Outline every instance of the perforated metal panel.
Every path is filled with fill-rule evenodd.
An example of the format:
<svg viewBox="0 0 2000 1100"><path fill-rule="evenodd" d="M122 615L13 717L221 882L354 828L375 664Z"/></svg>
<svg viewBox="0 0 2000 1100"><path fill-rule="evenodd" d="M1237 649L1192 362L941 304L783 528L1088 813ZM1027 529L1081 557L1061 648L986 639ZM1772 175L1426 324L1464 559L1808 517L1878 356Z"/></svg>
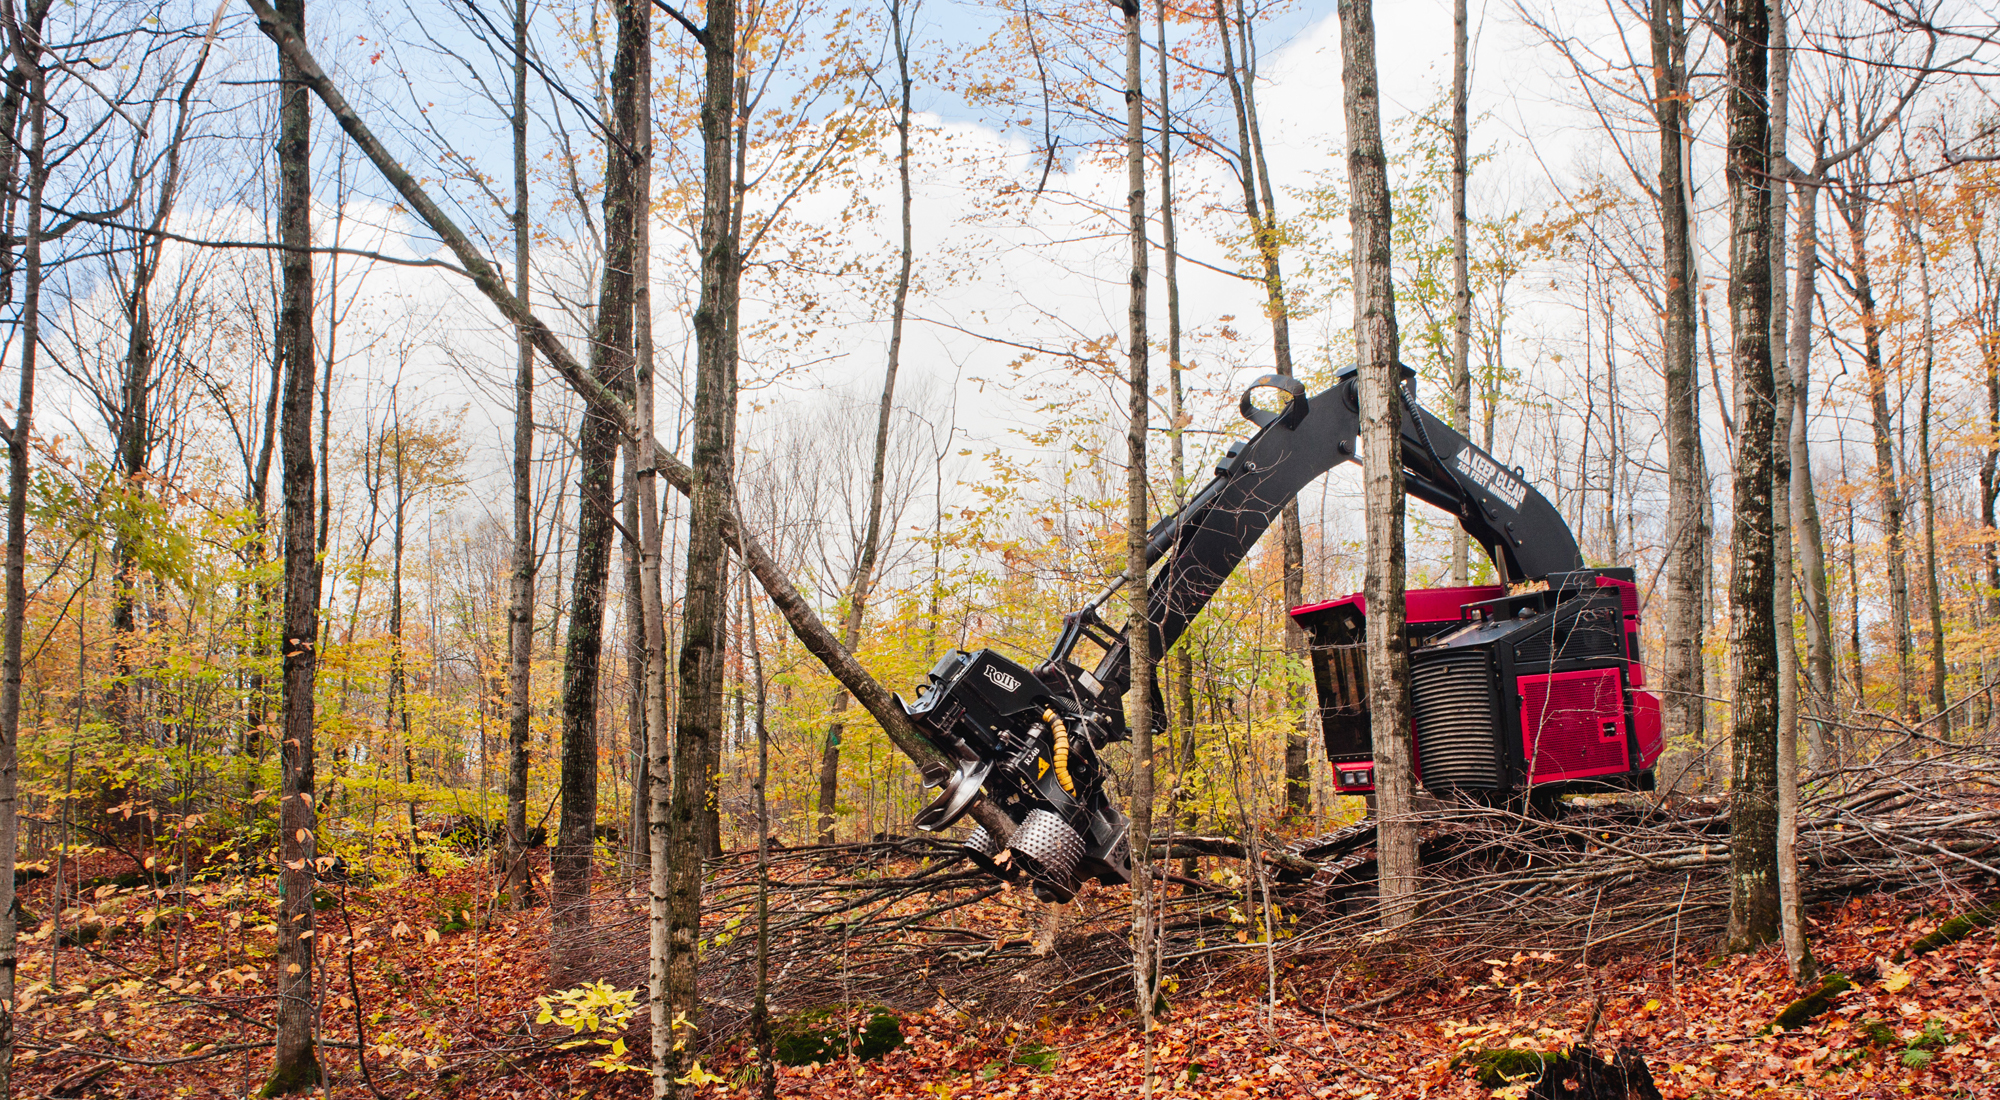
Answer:
<svg viewBox="0 0 2000 1100"><path fill-rule="evenodd" d="M1629 768L1622 686L1617 668L1518 677L1523 747L1531 782L1545 782L1624 772Z"/></svg>
<svg viewBox="0 0 2000 1100"><path fill-rule="evenodd" d="M1411 694L1419 760L1424 784L1431 789L1454 787L1494 788L1501 785L1500 724L1491 684L1489 650L1469 647L1412 654Z"/></svg>

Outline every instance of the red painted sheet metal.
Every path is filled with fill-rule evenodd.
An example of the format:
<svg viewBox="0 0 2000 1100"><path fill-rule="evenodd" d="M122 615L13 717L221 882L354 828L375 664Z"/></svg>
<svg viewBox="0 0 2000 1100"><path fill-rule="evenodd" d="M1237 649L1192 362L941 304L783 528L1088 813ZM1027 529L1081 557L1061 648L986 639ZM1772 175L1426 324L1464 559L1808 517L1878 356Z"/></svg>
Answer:
<svg viewBox="0 0 2000 1100"><path fill-rule="evenodd" d="M1596 579L1598 587L1613 587L1619 589L1624 614L1629 618L1638 618L1640 606L1637 586L1631 582L1600 576Z"/></svg>
<svg viewBox="0 0 2000 1100"><path fill-rule="evenodd" d="M1505 590L1497 585L1410 589L1406 593L1406 617L1409 622L1427 623L1458 620L1463 604L1499 598ZM1366 595L1357 593L1324 602L1300 606L1291 610L1290 614L1295 617L1331 608L1352 605L1366 615Z"/></svg>
<svg viewBox="0 0 2000 1100"><path fill-rule="evenodd" d="M1540 783L1626 772L1629 768L1621 671L1614 668L1524 676L1518 679L1524 757L1528 760L1530 782Z"/></svg>
<svg viewBox="0 0 2000 1100"><path fill-rule="evenodd" d="M1653 768L1663 751L1664 745L1661 716L1661 704L1657 696L1645 691L1633 691L1635 731L1640 752L1640 769Z"/></svg>

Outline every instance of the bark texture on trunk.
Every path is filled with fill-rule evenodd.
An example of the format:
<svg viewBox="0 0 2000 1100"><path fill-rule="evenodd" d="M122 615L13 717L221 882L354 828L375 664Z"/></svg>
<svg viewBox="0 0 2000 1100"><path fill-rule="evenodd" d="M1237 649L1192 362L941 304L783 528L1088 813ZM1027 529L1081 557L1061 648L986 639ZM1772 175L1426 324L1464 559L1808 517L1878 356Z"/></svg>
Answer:
<svg viewBox="0 0 2000 1100"><path fill-rule="evenodd" d="M1368 681L1375 760L1381 922L1392 931L1416 919L1418 908L1418 865L1405 613L1404 479L1401 458L1398 334L1394 306L1391 206L1381 128L1374 24L1370 0L1344 0L1339 4L1354 258L1355 332L1360 388L1360 413L1367 537L1365 592L1370 613L1366 631Z"/></svg>
<svg viewBox="0 0 2000 1100"><path fill-rule="evenodd" d="M504 888L515 908L528 908L533 901L527 864L527 804L532 714L532 658L536 561L533 515L533 415L534 351L525 327L516 323L515 403L512 463L513 545L509 586L508 761ZM527 147L527 67L526 44L528 0L515 0L513 19L512 115L514 206L510 218L513 235L515 293L524 303L530 299L529 189Z"/></svg>
<svg viewBox="0 0 2000 1100"><path fill-rule="evenodd" d="M1669 740L1694 745L1703 740L1707 705L1703 651L1709 525L1704 505L1709 496L1701 450L1689 190L1686 161L1686 33L1681 0L1653 0L1652 45L1661 170L1658 185L1663 230L1665 430L1668 443L1668 544L1664 575L1665 599L1661 658L1664 731Z"/></svg>
<svg viewBox="0 0 2000 1100"><path fill-rule="evenodd" d="M1919 420L1920 490L1923 511L1925 593L1929 622L1929 657L1928 699L1932 715L1937 716L1940 733L1948 736L1952 727L1946 696L1947 667L1944 643L1936 528L1933 457L1931 450L1932 388L1936 346L1935 316L1929 263L1923 232L1921 197L1913 197L1908 217L1908 232L1917 255L1922 306L1922 366Z"/></svg>
<svg viewBox="0 0 2000 1100"><path fill-rule="evenodd" d="M40 38L48 3L29 3L25 18L9 19L6 44L15 64L9 78L6 126L0 130L0 175L7 186L1 193L11 204L25 163L25 210L22 214L19 268L21 273L19 381L10 424L4 424L9 464L4 575L5 609L0 624L0 1097L12 1096L12 1072L17 1044L14 1022L19 918L15 874L19 836L18 766L26 602L27 504L31 474L33 417L43 278L42 248L44 191L48 173L46 154L46 82ZM27 147L15 146L21 109L26 109ZM16 260L8 247L9 285Z"/></svg>
<svg viewBox="0 0 2000 1100"><path fill-rule="evenodd" d="M1803 605L1806 648L1804 668L1807 705L1814 718L1806 726L1808 745L1807 767L1814 768L1826 763L1825 720L1831 710L1834 676L1831 611L1823 537L1812 476L1808 435L1810 370L1818 261L1817 213L1820 182L1794 173L1792 177L1798 201L1787 359L1793 401L1790 419L1791 513L1800 598Z"/></svg>
<svg viewBox="0 0 2000 1100"><path fill-rule="evenodd" d="M734 0L713 0L703 30L704 92L700 114L703 156L703 203L700 230L700 288L694 323L697 341L696 391L693 409L689 536L685 570L683 638L678 660L678 707L670 818L668 928L671 954L666 979L666 1000L676 1032L671 1036L673 1061L684 1066L699 1021L695 979L701 896L700 817L710 794L704 763L721 734L722 718L723 613L726 605L724 527L731 514L735 409L737 311L741 261L733 212L735 192L736 11Z"/></svg>
<svg viewBox="0 0 2000 1100"><path fill-rule="evenodd" d="M1874 477L1884 533L1885 563L1890 599L1891 630L1895 644L1898 712L1914 717L1917 701L1912 689L1913 652L1906 557L1908 552L1904 498L1897 469L1895 424L1888 400L1889 381L1882 348L1883 322L1879 316L1872 275L1872 258L1867 237L1871 198L1865 182L1866 164L1864 159L1861 183L1847 188L1835 202L1849 231L1850 271L1846 284L1859 313L1863 339L1863 370L1869 391L1874 450Z"/></svg>
<svg viewBox="0 0 2000 1100"><path fill-rule="evenodd" d="M1168 369L1170 471L1176 511L1185 504L1187 487L1183 431L1185 424L1181 321L1177 263L1177 231L1173 182L1173 124L1165 0L1156 0L1156 21L1160 38L1158 57L1158 106L1160 121L1161 224L1163 272L1167 312L1166 344ZM1192 659L1185 644L1162 656L1167 671L1174 728L1169 749L1174 761L1175 783L1173 798L1183 794L1196 761L1192 669ZM1194 825L1191 812L1187 824Z"/></svg>
<svg viewBox="0 0 2000 1100"><path fill-rule="evenodd" d="M1766 0L1770 32L1770 128L1768 161L1775 173L1768 193L1770 230L1767 258L1771 291L1769 317L1773 387L1772 469L1774 642L1778 683L1778 734L1776 772L1778 813L1776 839L1782 942L1794 982L1809 981L1818 972L1806 939L1797 854L1799 691L1793 573L1792 457L1790 447L1796 404L1787 354L1786 191L1780 171L1786 166L1791 57L1782 0Z"/></svg>
<svg viewBox="0 0 2000 1100"><path fill-rule="evenodd" d="M304 1093L320 1085L322 1074L316 1051L315 953L313 896L316 886L314 718L320 575L316 559L315 458L312 438L315 380L311 246L310 97L297 82L297 67L281 55L278 163L282 290L276 345L285 367L280 427L283 492L283 581L281 787L279 814L279 909L274 987L278 997L275 1058L265 1095ZM283 0L278 15L293 27L304 27L304 0Z"/></svg>
<svg viewBox="0 0 2000 1100"><path fill-rule="evenodd" d="M1139 0L1124 0L1126 56L1125 72L1127 200L1129 246L1127 360L1128 380L1126 585L1132 613L1126 632L1130 653L1130 686L1125 703L1133 744L1130 815L1133 866L1132 915L1132 980L1142 1037L1152 1030L1154 1001L1153 967L1151 831L1155 789L1154 749L1156 661L1153 633L1144 613L1149 604L1147 440L1150 414L1148 315L1149 246L1146 207L1145 154L1145 109L1142 68L1142 10ZM1150 1092L1152 1044L1146 1037L1142 1051L1144 1088Z"/></svg>
<svg viewBox="0 0 2000 1100"><path fill-rule="evenodd" d="M1771 257L1768 71L1769 20L1765 0L1727 0L1723 27L1729 70L1727 173L1731 215L1729 298L1738 431L1733 477L1730 601L1730 679L1733 780L1731 795L1731 906L1726 943L1731 950L1744 950L1775 939L1779 930L1777 839L1778 676L1773 596L1777 565L1773 559L1774 381L1771 357Z"/></svg>
<svg viewBox="0 0 2000 1100"><path fill-rule="evenodd" d="M577 532L564 672L559 827L551 858L551 982L560 989L577 983L589 967L589 904L598 802L598 726L604 628L612 543L617 528L615 478L622 424L601 409L586 409L578 440L579 483ZM636 75L647 18L634 12L638 0L618 4L618 29L611 76L611 113L605 163L603 268L591 344L591 375L623 397L632 393L635 256L634 222L641 214L645 197L637 191L634 136L651 120L637 114L641 94Z"/></svg>
<svg viewBox="0 0 2000 1100"><path fill-rule="evenodd" d="M1451 391L1453 427L1470 436L1471 394L1470 357L1471 317L1471 292L1469 280L1469 223L1467 207L1468 145L1469 53L1467 0L1454 0L1454 51L1452 104L1452 141L1453 319ZM1462 527L1454 527L1451 564L1451 585L1464 587L1468 582L1470 567L1469 539Z"/></svg>

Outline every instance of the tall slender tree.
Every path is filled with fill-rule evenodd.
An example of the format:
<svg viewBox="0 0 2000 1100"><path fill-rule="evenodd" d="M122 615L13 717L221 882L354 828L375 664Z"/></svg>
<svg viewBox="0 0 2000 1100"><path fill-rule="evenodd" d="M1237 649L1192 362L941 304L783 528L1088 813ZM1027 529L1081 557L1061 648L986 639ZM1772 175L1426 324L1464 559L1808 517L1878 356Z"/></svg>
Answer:
<svg viewBox="0 0 2000 1100"><path fill-rule="evenodd" d="M1662 229L1664 422L1668 446L1667 558L1664 569L1665 605L1662 663L1662 697L1665 734L1676 740L1700 741L1704 731L1707 705L1703 653L1709 524L1704 506L1709 496L1702 457L1696 364L1694 277L1687 161L1688 137L1687 33L1681 0L1654 0L1651 11L1651 46L1655 84L1653 101L1658 133L1660 167L1658 185Z"/></svg>
<svg viewBox="0 0 2000 1100"><path fill-rule="evenodd" d="M312 441L315 381L311 212L310 97L293 57L279 52L278 224L283 278L275 349L283 361L284 385L279 429L284 492L281 771L276 991L278 996L275 1060L264 1095L297 1094L320 1086L322 1074L316 1051L314 896L317 880L315 792L315 691L320 580L316 556L315 459ZM304 32L305 0L279 0L274 16L294 34Z"/></svg>
<svg viewBox="0 0 2000 1100"><path fill-rule="evenodd" d="M39 349L43 282L43 206L49 171L47 152L47 67L42 38L50 0L30 0L22 11L10 3L0 6L5 18L5 47L10 60L4 116L0 120L0 198L8 204L8 221L21 227L18 257L12 241L3 243L10 278L16 265L22 276L17 359L19 378L11 425L0 420L8 451L4 620L0 620L0 1097L11 1097L17 1039L14 1027L19 907L16 901L15 865L19 838L18 766L26 603L27 505L31 472L34 401ZM15 223L12 208L17 192L26 204ZM18 141L25 129L25 149Z"/></svg>
<svg viewBox="0 0 2000 1100"><path fill-rule="evenodd" d="M1134 748L1130 811L1134 873L1132 897L1132 972L1142 1037L1152 1029L1153 1014L1151 829L1155 788L1154 745L1156 674L1155 638L1147 612L1150 602L1148 547L1148 436L1150 412L1148 314L1149 248L1145 169L1145 104L1142 63L1143 12L1140 0L1122 0L1126 54L1124 98L1126 107L1127 231L1129 244L1127 354L1129 413L1127 434L1126 587L1132 612L1126 633L1130 657L1130 687L1125 702ZM1151 1091L1151 1039L1142 1038L1143 1086Z"/></svg>
<svg viewBox="0 0 2000 1100"><path fill-rule="evenodd" d="M527 862L527 804L532 726L532 660L537 562L533 511L533 423L534 351L526 327L517 323L512 468L513 539L508 608L509 634L508 704L509 712L505 889L516 908L527 908L532 902ZM528 0L515 0L513 9L510 123L512 135L513 206L510 215L514 255L514 292L523 303L530 300L530 234L527 123L527 58Z"/></svg>
<svg viewBox="0 0 2000 1100"><path fill-rule="evenodd" d="M1460 431L1470 434L1471 398L1470 344L1472 298L1469 277L1469 226L1467 198L1469 126L1468 111L1470 67L1467 0L1454 0L1454 49L1451 128L1453 325L1451 377L1452 424ZM1461 526L1452 533L1451 583L1457 587L1469 583L1469 538Z"/></svg>
<svg viewBox="0 0 2000 1100"><path fill-rule="evenodd" d="M708 778L701 765L721 733L725 550L722 531L731 513L736 392L737 322L742 260L734 211L737 40L735 0L711 0L697 38L705 61L700 115L703 197L699 236L700 284L694 323L697 343L696 388L693 410L689 534L686 561L670 827L669 967L665 982L671 1027L687 1029L670 1037L675 1062L685 1061L697 1020L696 971L701 899L701 857L698 816L708 799ZM653 766L665 763L656 752Z"/></svg>
<svg viewBox="0 0 2000 1100"><path fill-rule="evenodd" d="M1776 938L1779 928L1777 850L1777 659L1775 639L1773 534L1774 384L1771 357L1770 105L1768 98L1769 15L1766 0L1727 0L1722 30L1728 55L1727 174L1731 215L1729 294L1737 431L1733 477L1730 601L1730 662L1733 780L1731 792L1731 908L1726 942L1732 949L1743 950Z"/></svg>
<svg viewBox="0 0 2000 1100"><path fill-rule="evenodd" d="M1367 536L1365 591L1369 612L1366 661L1376 773L1380 920L1392 931L1416 919L1418 903L1418 867L1405 608L1404 484L1400 452L1402 407L1393 280L1392 211L1383 143L1375 31L1371 0L1343 0L1339 3L1353 248L1355 341L1359 371L1361 439Z"/></svg>
<svg viewBox="0 0 2000 1100"><path fill-rule="evenodd" d="M586 410L578 441L578 519L564 669L559 828L551 859L551 980L561 987L586 966L598 791L600 678L612 539L617 528L615 470L623 426L614 415L594 406ZM639 0L620 0L610 83L610 108L605 125L605 178L603 208L603 255L598 301L591 332L591 374L620 398L629 397L633 383L635 224L645 200L636 190L635 134L652 121L635 113L640 92L634 75L642 42L631 10Z"/></svg>

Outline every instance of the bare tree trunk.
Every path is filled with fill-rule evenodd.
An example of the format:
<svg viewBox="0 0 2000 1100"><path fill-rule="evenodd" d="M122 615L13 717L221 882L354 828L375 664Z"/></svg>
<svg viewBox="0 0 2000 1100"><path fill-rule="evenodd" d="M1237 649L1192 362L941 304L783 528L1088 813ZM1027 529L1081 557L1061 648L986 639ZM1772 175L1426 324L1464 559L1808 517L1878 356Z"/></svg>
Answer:
<svg viewBox="0 0 2000 1100"><path fill-rule="evenodd" d="M703 155L703 202L700 235L700 290L696 313L697 361L682 648L678 659L679 690L670 822L668 931L671 953L665 985L669 1019L686 1027L673 1035L668 1061L683 1068L699 1021L696 978L701 896L701 865L697 817L707 801L708 785L701 765L721 727L722 610L725 603L723 528L731 511L735 393L736 324L741 258L732 210L736 55L735 0L712 0L701 36L705 64L701 124Z"/></svg>
<svg viewBox="0 0 2000 1100"><path fill-rule="evenodd" d="M1898 710L1907 716L1913 715L1916 701L1911 689L1913 652L1906 563L1905 507L1896 467L1894 421L1888 402L1888 380L1881 347L1882 326L1874 296L1867 236L1867 222L1870 202L1864 178L1849 187L1836 204L1848 226L1851 252L1851 276L1846 282L1862 318L1864 375L1870 392L1871 425L1874 435L1876 488L1883 512L1885 559L1891 606L1891 626L1896 648ZM1861 162L1865 178L1866 160Z"/></svg>
<svg viewBox="0 0 2000 1100"><path fill-rule="evenodd" d="M19 838L18 768L24 633L27 593L25 581L26 519L32 460L33 403L40 335L39 314L43 281L42 248L44 191L48 173L46 158L46 84L41 37L48 4L30 2L25 19L17 17L12 4L5 7L7 47L16 63L9 84L24 77L29 144L25 151L15 147L17 115L0 134L5 201L11 206L24 151L27 176L20 259L23 275L20 314L19 386L9 426L4 423L9 463L5 565L5 611L0 626L0 1097L11 1097L16 1046L15 1017L19 907L17 903L15 871Z"/></svg>
<svg viewBox="0 0 2000 1100"><path fill-rule="evenodd" d="M396 388L391 389L393 451L391 455L394 498L391 521L392 562L390 583L388 630L390 648L386 692L385 734L390 743L400 742L403 755L408 854L412 871L421 876L429 873L420 847L418 801L415 786L415 762L406 697L407 668L403 637L404 625L402 582L407 496L405 455Z"/></svg>
<svg viewBox="0 0 2000 1100"><path fill-rule="evenodd" d="M279 260L284 284L276 347L284 363L284 394L280 429L284 491L284 628L282 638L282 708L278 931L274 984L278 997L275 1060L264 1095L306 1093L321 1083L322 1071L316 1055L315 953L313 896L316 886L314 697L320 580L315 552L315 462L312 437L315 379L311 245L310 100L291 58L280 53L279 236L286 249ZM295 28L304 27L304 0L281 0L276 16Z"/></svg>
<svg viewBox="0 0 2000 1100"><path fill-rule="evenodd" d="M776 1072L772 1054L769 1003L770 913L770 819L767 795L770 735L767 720L768 682L761 656L754 601L746 600L748 648L755 682L755 722L757 745L757 772L753 789L756 802L757 834L756 973L751 1015L751 1040L757 1052L759 1089L762 1100L776 1100Z"/></svg>
<svg viewBox="0 0 2000 1100"><path fill-rule="evenodd" d="M1785 242L1787 202L1781 175L1776 177L1768 193L1770 232L1767 258L1771 290L1769 322L1773 376L1772 483L1773 533L1773 607L1778 724L1776 853L1782 941L1792 979L1802 985L1818 975L1806 936L1797 850L1800 769L1798 756L1799 686L1792 560L1792 423L1797 411L1786 348L1788 295ZM1769 165L1786 166L1791 58L1783 0L1766 0L1771 34Z"/></svg>
<svg viewBox="0 0 2000 1100"><path fill-rule="evenodd" d="M1935 516L1933 456L1931 451L1932 379L1935 362L1935 323L1930 268L1923 232L1922 209L1914 207L1908 214L1908 230L1917 253L1922 310L1922 370L1919 421L1920 489L1924 511L1925 569L1925 592L1930 626L1928 695L1932 714L1938 717L1940 734L1948 736L1953 724L1947 709L1946 688L1947 675Z"/></svg>
<svg viewBox="0 0 2000 1100"><path fill-rule="evenodd" d="M1370 615L1366 630L1368 678L1375 763L1381 920L1385 929L1394 930L1416 919L1418 906L1418 866L1405 609L1404 487L1401 457L1398 337L1394 305L1390 196L1382 141L1374 25L1370 0L1343 0L1339 3L1354 256L1355 331L1360 387L1360 413L1367 534L1366 597Z"/></svg>
<svg viewBox="0 0 2000 1100"><path fill-rule="evenodd" d="M1452 151L1453 307L1454 321L1451 374L1453 427L1470 434L1471 396L1470 355L1471 317L1471 291L1469 281L1469 221L1467 212L1469 57L1467 0L1454 0L1454 52L1452 105ZM1451 563L1451 585L1466 586L1469 576L1469 539L1462 527L1454 526Z"/></svg>
<svg viewBox="0 0 2000 1100"><path fill-rule="evenodd" d="M1979 473L1981 526L1986 530L1983 545L1987 587L1985 606L1987 622L2000 621L2000 522L1996 522L1996 497L2000 497L2000 273L1989 267L1982 242L1975 236L1971 243L1975 274L1979 283L1977 291L1977 326L1986 393L1986 442ZM1994 713L1989 689L1981 695L1986 700L1987 720L1979 728L1988 729Z"/></svg>
<svg viewBox="0 0 2000 1100"><path fill-rule="evenodd" d="M1704 736L1706 694L1703 644L1709 525L1703 508L1709 497L1700 436L1690 205L1685 157L1686 102L1686 37L1681 0L1654 0L1652 11L1652 51L1661 166L1658 189L1663 230L1665 427L1668 444L1668 531L1662 664L1662 698L1667 738L1697 744Z"/></svg>
<svg viewBox="0 0 2000 1100"><path fill-rule="evenodd" d="M588 901L592 875L597 807L598 715L603 637L612 538L616 527L613 485L621 426L602 410L590 408L579 433L579 511L564 678L561 801L557 842L551 853L551 980L559 989L581 975L588 963L590 916ZM637 0L618 4L618 35L611 76L611 114L606 138L603 271L591 344L591 374L617 394L630 394L633 384L634 223L643 213L644 197L635 191L634 136L652 120L635 113L643 90L635 86L638 56L645 47L640 26L650 21L633 13Z"/></svg>
<svg viewBox="0 0 2000 1100"><path fill-rule="evenodd" d="M1731 950L1745 950L1775 938L1779 930L1777 836L1778 677L1773 598L1777 566L1773 559L1774 385L1771 357L1771 239L1769 190L1768 15L1765 0L1727 0L1723 31L1729 59L1727 174L1731 212L1729 292L1738 429L1734 471L1730 596L1730 669L1732 708L1731 909L1726 943Z"/></svg>
<svg viewBox="0 0 2000 1100"><path fill-rule="evenodd" d="M640 500L640 470L645 446L634 436L621 446L624 455L621 551L624 558L627 698L626 717L628 744L627 758L633 784L629 805L629 834L626 840L626 854L634 869L649 865L650 838L647 824L650 816L646 791L648 735L646 727L647 691L647 661L644 525ZM643 393L647 365L638 362L635 348L635 418L652 402L651 396ZM635 281L635 315L643 318L636 305L647 290L643 278ZM635 345L639 342L643 322L635 328Z"/></svg>
<svg viewBox="0 0 2000 1100"><path fill-rule="evenodd" d="M1809 383L1818 262L1817 205L1820 183L1792 174L1798 197L1798 226L1794 258L1791 328L1787 349L1790 381L1794 399L1790 418L1791 514L1807 641L1805 680L1814 720L1807 724L1807 768L1817 768L1826 762L1825 719L1833 700L1834 665L1831 613L1823 539L1811 468L1807 428Z"/></svg>
<svg viewBox="0 0 2000 1100"><path fill-rule="evenodd" d="M1184 408L1181 314L1177 267L1177 229L1175 218L1173 180L1173 117L1170 104L1169 49L1166 31L1166 0L1156 0L1156 20L1160 37L1158 56L1163 273L1166 295L1169 411L1172 421L1168 434L1173 495L1177 511L1185 502L1187 485L1183 435L1188 416ZM1175 758L1175 797L1186 790L1196 759L1192 661L1185 643L1164 656L1173 702L1170 708L1175 718L1174 744L1169 747Z"/></svg>
<svg viewBox="0 0 2000 1100"><path fill-rule="evenodd" d="M1127 347L1129 402L1127 445L1126 586L1132 611L1126 633L1130 654L1131 684L1125 702L1133 743L1130 814L1133 861L1132 920L1132 977L1142 1040L1142 1090L1149 1096L1152 1088L1153 969L1151 832L1155 786L1154 753L1156 670L1155 638L1146 610L1149 605L1147 440L1150 406L1147 298L1149 267L1145 169L1145 108L1142 68L1142 8L1139 0L1124 0L1126 137L1127 209L1130 252Z"/></svg>
<svg viewBox="0 0 2000 1100"><path fill-rule="evenodd" d="M901 242L898 271L891 307L891 325L874 442L866 526L849 586L842 642L851 651L859 644L867 603L873 587L882 537L881 526L894 392L899 365L914 254L910 168L912 79L909 64L909 29L904 22L922 0L889 0L888 7L898 75L897 156ZM818 827L821 844L834 840L843 718L851 696L841 689L832 702L833 715L824 742L819 778Z"/></svg>
<svg viewBox="0 0 2000 1100"><path fill-rule="evenodd" d="M509 755L507 789L505 889L515 908L526 909L534 902L527 864L527 805L532 714L532 660L536 563L533 515L533 415L534 353L526 327L516 324L515 415L512 458L513 534L509 610ZM512 114L514 206L510 218L513 233L515 294L524 302L530 301L529 188L527 162L527 70L526 47L528 0L515 0L513 18L513 91Z"/></svg>
<svg viewBox="0 0 2000 1100"><path fill-rule="evenodd" d="M1241 0L1236 0L1234 27L1222 0L1214 0L1214 17L1222 47L1224 76L1230 88L1238 132L1238 169L1252 241L1260 256L1276 373L1290 378L1294 372L1289 336L1289 316L1280 264L1278 226L1256 118L1254 38ZM1289 814L1302 814L1310 808L1310 769L1304 715L1309 703L1301 680L1287 694L1287 704L1302 716L1287 736L1285 752L1286 807ZM1284 600L1288 609L1302 604L1304 560L1302 524L1297 499L1286 502L1280 516ZM1304 630L1287 615L1285 626L1285 649L1301 669L1307 660ZM1232 29L1237 43L1232 48Z"/></svg>

